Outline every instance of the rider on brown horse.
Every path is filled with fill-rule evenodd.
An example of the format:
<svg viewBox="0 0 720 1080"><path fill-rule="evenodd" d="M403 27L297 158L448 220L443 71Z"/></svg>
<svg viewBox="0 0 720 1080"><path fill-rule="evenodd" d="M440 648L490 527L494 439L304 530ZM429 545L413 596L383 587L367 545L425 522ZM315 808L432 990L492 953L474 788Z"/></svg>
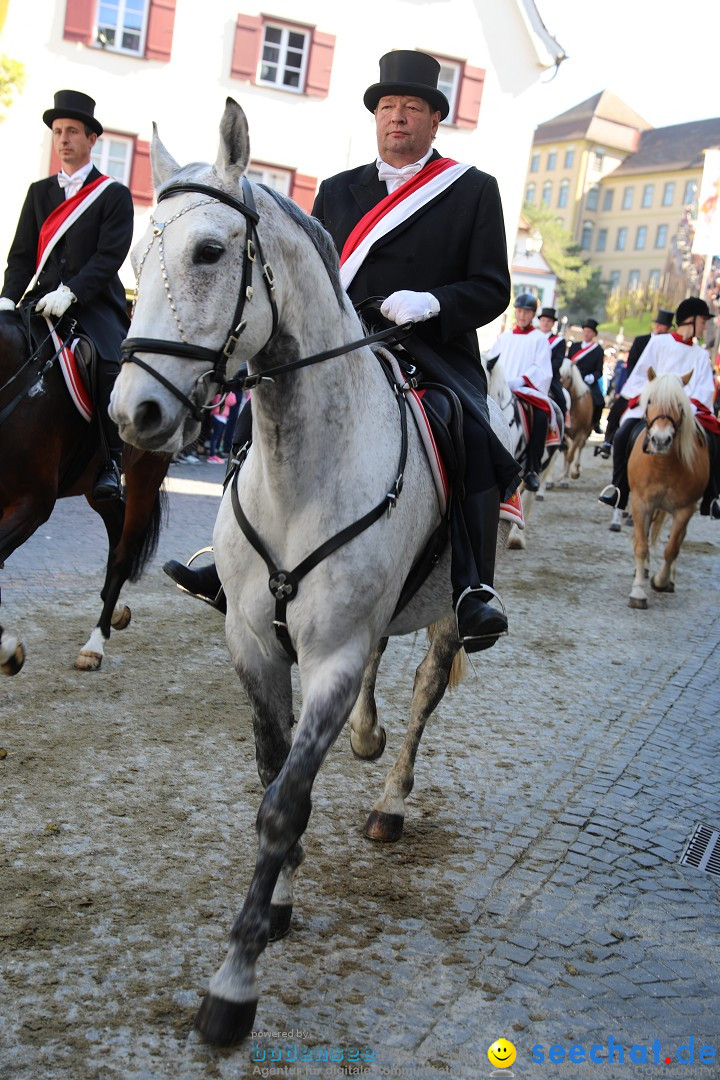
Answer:
<svg viewBox="0 0 720 1080"><path fill-rule="evenodd" d="M95 405L98 411L105 456L92 489L95 501L121 497L120 471L122 444L116 427L107 414L110 396L119 367L120 342L127 336L128 321L125 292L117 274L132 241L133 206L129 188L102 175L91 163L91 152L104 128L94 116L95 100L78 91L62 90L54 95L54 107L43 114L43 122L51 129L54 149L63 166L59 173L30 185L10 251L0 302L0 319L18 319L15 309L19 301L35 301L35 313L57 321L68 312L94 344L97 354Z"/></svg>

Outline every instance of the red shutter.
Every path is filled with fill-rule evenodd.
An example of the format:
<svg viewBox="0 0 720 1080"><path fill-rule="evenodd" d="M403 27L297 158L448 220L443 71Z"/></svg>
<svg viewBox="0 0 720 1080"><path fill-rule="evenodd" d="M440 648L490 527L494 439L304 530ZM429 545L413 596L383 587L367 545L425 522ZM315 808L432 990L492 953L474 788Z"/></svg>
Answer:
<svg viewBox="0 0 720 1080"><path fill-rule="evenodd" d="M312 176L294 173L291 188L291 198L308 214L311 212L316 192L317 184L317 178Z"/></svg>
<svg viewBox="0 0 720 1080"><path fill-rule="evenodd" d="M305 91L309 96L328 97L336 36L313 30L312 35L305 87Z"/></svg>
<svg viewBox="0 0 720 1080"><path fill-rule="evenodd" d="M53 145L51 149L51 155L48 176L56 175L62 168L62 164L57 154L56 153Z"/></svg>
<svg viewBox="0 0 720 1080"><path fill-rule="evenodd" d="M67 0L66 7L64 31L64 38L68 40L79 41L87 45L92 44L97 4L97 0Z"/></svg>
<svg viewBox="0 0 720 1080"><path fill-rule="evenodd" d="M150 146L149 142L135 138L134 142L130 181L129 185L133 200L138 205L151 205L153 201L153 195L152 174L150 158Z"/></svg>
<svg viewBox="0 0 720 1080"><path fill-rule="evenodd" d="M242 81L255 82L261 48L263 29L262 17L256 16L248 16L239 14L237 18L234 44L231 62L231 76Z"/></svg>
<svg viewBox="0 0 720 1080"><path fill-rule="evenodd" d="M171 56L176 4L176 0L150 0L147 34L146 36L145 55L146 59L168 62Z"/></svg>
<svg viewBox="0 0 720 1080"><path fill-rule="evenodd" d="M475 128L477 125L486 70L473 67L465 64L459 88L458 103L455 122L458 127Z"/></svg>

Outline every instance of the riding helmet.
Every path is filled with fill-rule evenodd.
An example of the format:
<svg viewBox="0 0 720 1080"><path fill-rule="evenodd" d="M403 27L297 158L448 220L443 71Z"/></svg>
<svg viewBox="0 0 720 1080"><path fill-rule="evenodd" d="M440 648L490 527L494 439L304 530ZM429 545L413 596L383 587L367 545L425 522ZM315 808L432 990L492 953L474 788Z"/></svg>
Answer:
<svg viewBox="0 0 720 1080"><path fill-rule="evenodd" d="M710 312L707 303L699 297L689 297L682 301L677 308L675 315L675 323L679 326L690 318L701 316L708 318L710 317Z"/></svg>
<svg viewBox="0 0 720 1080"><path fill-rule="evenodd" d="M536 312L537 310L537 297L529 292L522 292L516 297L514 303L514 308L526 308Z"/></svg>

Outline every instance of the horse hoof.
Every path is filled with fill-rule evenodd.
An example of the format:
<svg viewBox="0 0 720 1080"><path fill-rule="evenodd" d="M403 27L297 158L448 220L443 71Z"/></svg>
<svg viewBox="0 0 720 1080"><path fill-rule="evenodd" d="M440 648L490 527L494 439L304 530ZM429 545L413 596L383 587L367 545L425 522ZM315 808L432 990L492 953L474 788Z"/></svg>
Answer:
<svg viewBox="0 0 720 1080"><path fill-rule="evenodd" d="M670 581L664 586L659 586L655 584L655 580L652 578L650 584L654 591L661 593L675 593L675 587L674 582Z"/></svg>
<svg viewBox="0 0 720 1080"><path fill-rule="evenodd" d="M544 501L544 496L542 493L538 492L536 496L536 501L540 501L538 502Z"/></svg>
<svg viewBox="0 0 720 1080"><path fill-rule="evenodd" d="M8 676L16 675L22 669L26 656L25 649L21 643L17 643L16 647L12 653L0 666L0 674Z"/></svg>
<svg viewBox="0 0 720 1080"><path fill-rule="evenodd" d="M569 487L569 483L566 481L562 481L560 484L561 489L563 489L567 490Z"/></svg>
<svg viewBox="0 0 720 1080"><path fill-rule="evenodd" d="M123 630L128 626L131 620L131 609L125 604L120 612L114 613L110 623L114 630Z"/></svg>
<svg viewBox="0 0 720 1080"><path fill-rule="evenodd" d="M377 730L381 738L381 741L378 749L373 753L369 755L363 755L358 753L353 747L351 738L350 743L353 754L358 760L369 761L374 761L379 759L384 752L386 745L386 734L385 730L382 726L378 726Z"/></svg>
<svg viewBox="0 0 720 1080"><path fill-rule="evenodd" d="M367 838L382 842L394 842L401 838L403 829L404 819L403 815L385 813L373 810L369 815L366 824L364 833Z"/></svg>
<svg viewBox="0 0 720 1080"><path fill-rule="evenodd" d="M82 650L79 654L74 664L75 669L81 671L94 671L99 670L103 659L102 655L96 652L86 651Z"/></svg>
<svg viewBox="0 0 720 1080"><path fill-rule="evenodd" d="M270 917L269 942L277 941L285 937L288 933L290 929L292 912L293 908L292 904L288 905L282 905L270 904Z"/></svg>
<svg viewBox="0 0 720 1080"><path fill-rule="evenodd" d="M648 603L646 598L642 598L630 597L628 602L630 607L635 609L644 610L648 609Z"/></svg>
<svg viewBox="0 0 720 1080"><path fill-rule="evenodd" d="M555 486L555 485L554 481L547 481L545 487L546 485L546 490L553 490Z"/></svg>
<svg viewBox="0 0 720 1080"><path fill-rule="evenodd" d="M231 1046L240 1043L252 1030L257 1007L257 1001L233 1002L226 999L217 997L208 992L204 998L196 1016L194 1026L204 1041L219 1046Z"/></svg>
<svg viewBox="0 0 720 1080"><path fill-rule="evenodd" d="M621 531L621 526L619 523L613 522L609 527L609 531L616 532L616 533Z"/></svg>

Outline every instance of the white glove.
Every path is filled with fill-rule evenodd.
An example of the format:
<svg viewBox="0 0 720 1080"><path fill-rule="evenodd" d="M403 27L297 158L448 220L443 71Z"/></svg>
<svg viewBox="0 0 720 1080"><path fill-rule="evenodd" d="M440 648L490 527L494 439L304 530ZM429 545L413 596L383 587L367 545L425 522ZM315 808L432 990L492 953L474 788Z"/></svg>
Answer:
<svg viewBox="0 0 720 1080"><path fill-rule="evenodd" d="M70 289L66 286L62 284L55 290L47 294L38 301L35 309L36 313L60 318L77 299Z"/></svg>
<svg viewBox="0 0 720 1080"><path fill-rule="evenodd" d="M432 294L427 292L423 293L407 290L402 290L393 293L385 299L381 307L381 314L390 321L399 324L421 322L438 315L440 311L440 306L436 297Z"/></svg>
<svg viewBox="0 0 720 1080"><path fill-rule="evenodd" d="M507 380L510 390L514 392L518 390L522 390L527 386L523 377L512 377Z"/></svg>
<svg viewBox="0 0 720 1080"><path fill-rule="evenodd" d="M586 374L588 375L584 376L584 380L587 385L592 385L595 381L595 376L592 374Z"/></svg>
<svg viewBox="0 0 720 1080"><path fill-rule="evenodd" d="M0 311L8 311L15 310L16 306L15 302L8 298L0 295Z"/></svg>

